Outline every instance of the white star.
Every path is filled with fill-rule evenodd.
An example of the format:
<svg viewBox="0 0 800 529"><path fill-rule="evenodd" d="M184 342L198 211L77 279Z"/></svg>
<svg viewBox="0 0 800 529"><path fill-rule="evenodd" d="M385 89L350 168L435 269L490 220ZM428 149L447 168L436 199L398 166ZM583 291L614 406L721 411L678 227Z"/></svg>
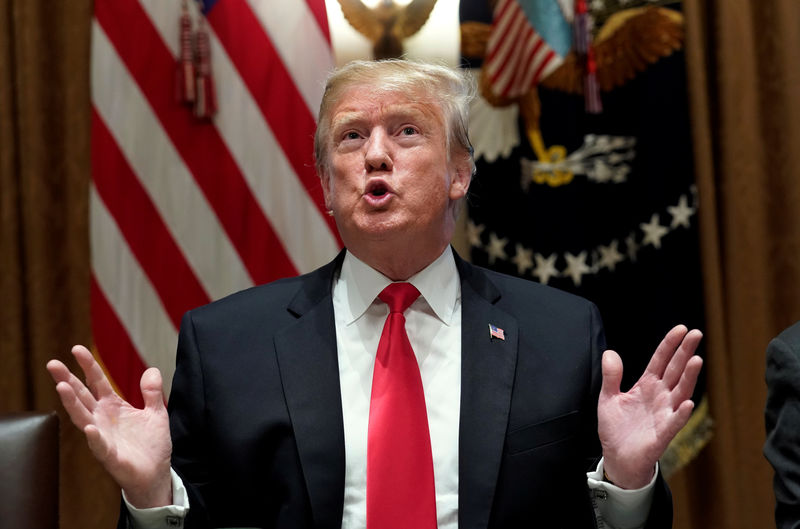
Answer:
<svg viewBox="0 0 800 529"><path fill-rule="evenodd" d="M659 221L659 215L654 212L649 223L641 223L640 227L645 234L642 243L644 245L651 244L656 248L660 248L661 244L661 238L669 232L669 229L661 225Z"/></svg>
<svg viewBox="0 0 800 529"><path fill-rule="evenodd" d="M600 245L599 250L600 254L599 263L599 268L607 268L613 272L617 263L624 261L624 258L618 250L619 241L615 239L607 246Z"/></svg>
<svg viewBox="0 0 800 529"><path fill-rule="evenodd" d="M516 247L516 253L512 261L517 266L518 274L523 275L528 269L533 267L532 250L527 249L517 242Z"/></svg>
<svg viewBox="0 0 800 529"><path fill-rule="evenodd" d="M490 240L487 248L486 248L489 258L489 264L494 264L496 259L507 260L508 257L504 249L509 240L505 238L498 238L496 234L492 232L490 235Z"/></svg>
<svg viewBox="0 0 800 529"><path fill-rule="evenodd" d="M686 195L681 195L677 206L668 206L667 209L672 217L670 228L674 229L679 226L690 227L689 217L695 212L694 209L688 206L688 200Z"/></svg>
<svg viewBox="0 0 800 529"><path fill-rule="evenodd" d="M571 277L576 286L580 286L583 275L591 271L590 270L586 263L587 251L582 251L577 256L568 252L564 254L567 261L567 265L564 271L564 275Z"/></svg>
<svg viewBox="0 0 800 529"><path fill-rule="evenodd" d="M532 275L536 276L541 284L548 284L550 277L558 277L559 273L555 266L555 263L557 258L557 254L553 254L547 257L545 257L537 253L534 255L536 262L536 268L533 270Z"/></svg>
<svg viewBox="0 0 800 529"><path fill-rule="evenodd" d="M478 248L482 247L481 235L486 226L482 225L477 225L472 222L472 220L469 220L467 226L467 235L470 245Z"/></svg>
<svg viewBox="0 0 800 529"><path fill-rule="evenodd" d="M635 232L631 232L631 234L625 239L626 249L626 253L629 259L633 262L637 262L637 254L639 249L639 245L636 240L636 236Z"/></svg>

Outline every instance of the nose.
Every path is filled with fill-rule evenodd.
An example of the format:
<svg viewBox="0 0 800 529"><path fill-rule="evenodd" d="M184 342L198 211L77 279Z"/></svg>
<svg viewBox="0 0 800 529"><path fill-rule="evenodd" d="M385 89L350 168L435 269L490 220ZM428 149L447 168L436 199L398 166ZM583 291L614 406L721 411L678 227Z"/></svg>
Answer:
<svg viewBox="0 0 800 529"><path fill-rule="evenodd" d="M393 165L390 140L385 131L379 128L375 128L372 132L366 146L365 163L368 172L375 171L390 171Z"/></svg>

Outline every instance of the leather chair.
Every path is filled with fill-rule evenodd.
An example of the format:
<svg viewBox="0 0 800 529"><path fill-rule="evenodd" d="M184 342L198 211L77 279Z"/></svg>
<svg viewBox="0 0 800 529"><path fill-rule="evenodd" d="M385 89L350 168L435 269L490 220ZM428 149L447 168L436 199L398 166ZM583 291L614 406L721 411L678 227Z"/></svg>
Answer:
<svg viewBox="0 0 800 529"><path fill-rule="evenodd" d="M11 528L40 529L56 529L58 524L59 441L58 417L55 412L45 413L30 412L0 415L0 526Z"/></svg>

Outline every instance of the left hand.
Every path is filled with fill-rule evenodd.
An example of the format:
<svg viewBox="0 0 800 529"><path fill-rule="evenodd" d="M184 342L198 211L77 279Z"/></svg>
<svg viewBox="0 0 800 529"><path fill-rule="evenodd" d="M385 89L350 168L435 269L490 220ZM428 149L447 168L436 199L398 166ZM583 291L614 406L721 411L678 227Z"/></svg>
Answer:
<svg viewBox="0 0 800 529"><path fill-rule="evenodd" d="M703 334L697 330L690 331L682 324L669 331L656 350L642 376L627 393L619 391L624 366L617 352L606 350L602 359L603 382L598 404L598 432L604 456L604 469L609 480L623 489L636 489L645 486L652 478L656 463L677 433L687 422L694 406L691 398L703 360L694 354Z"/></svg>

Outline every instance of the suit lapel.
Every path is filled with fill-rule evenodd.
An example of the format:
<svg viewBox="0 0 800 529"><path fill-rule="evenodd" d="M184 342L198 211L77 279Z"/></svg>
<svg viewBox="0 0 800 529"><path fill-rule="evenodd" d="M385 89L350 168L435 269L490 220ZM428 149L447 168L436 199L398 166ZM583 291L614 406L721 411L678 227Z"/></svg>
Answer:
<svg viewBox="0 0 800 529"><path fill-rule="evenodd" d="M307 281L287 309L299 319L275 337L275 347L286 401L309 496L315 527L334 529L341 527L344 492L345 468L344 435L336 344L335 326L331 294L333 275L340 265L344 254L342 252L334 262L307 277Z"/></svg>
<svg viewBox="0 0 800 529"><path fill-rule="evenodd" d="M483 272L456 258L462 285L462 368L459 446L459 528L487 528L505 441L517 355L518 336L516 319L495 306L501 295ZM505 339L491 338L489 330L490 323L504 330Z"/></svg>
<svg viewBox="0 0 800 529"><path fill-rule="evenodd" d="M345 462L344 436L333 308L331 297L333 275L339 268L345 253L341 253L334 262L310 275L287 309L299 319L275 337L275 346L283 387L309 496L315 527L335 529L341 526L344 494ZM516 363L518 336L516 319L496 306L501 294L483 272L469 265L456 256L462 287L462 369L459 447L459 528L487 528L505 440ZM490 338L489 323L504 330L505 339Z"/></svg>

